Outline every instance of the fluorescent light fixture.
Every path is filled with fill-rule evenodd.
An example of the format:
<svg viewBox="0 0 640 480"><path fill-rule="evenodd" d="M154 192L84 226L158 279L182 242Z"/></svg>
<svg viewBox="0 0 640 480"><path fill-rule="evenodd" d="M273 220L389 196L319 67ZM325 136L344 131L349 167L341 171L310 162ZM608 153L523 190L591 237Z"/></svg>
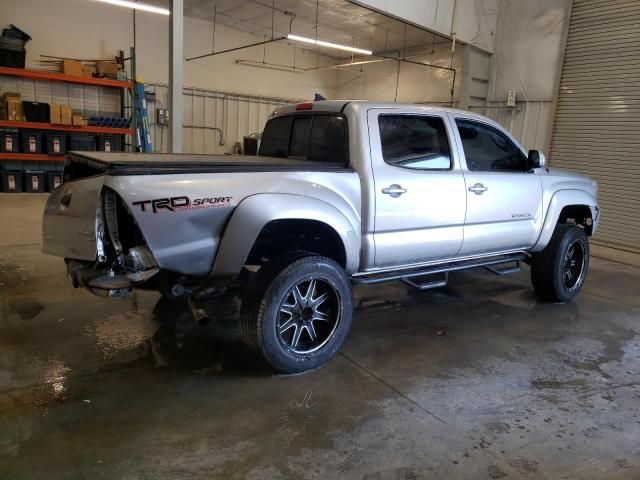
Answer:
<svg viewBox="0 0 640 480"><path fill-rule="evenodd" d="M170 11L167 9L150 5L147 4L124 0L95 0L100 2L139 10L165 15L170 15Z"/></svg>
<svg viewBox="0 0 640 480"><path fill-rule="evenodd" d="M287 39L320 46L342 50L361 54L366 55L372 55L373 51L352 47L338 44L296 35L288 34Z"/></svg>

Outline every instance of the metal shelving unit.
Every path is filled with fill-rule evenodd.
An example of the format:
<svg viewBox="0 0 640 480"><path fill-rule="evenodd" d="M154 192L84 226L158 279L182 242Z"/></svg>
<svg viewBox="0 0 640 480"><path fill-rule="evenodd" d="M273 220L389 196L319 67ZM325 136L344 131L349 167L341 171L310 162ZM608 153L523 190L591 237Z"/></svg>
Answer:
<svg viewBox="0 0 640 480"><path fill-rule="evenodd" d="M36 81L60 82L64 83L116 89L120 89L120 110L122 115L128 117L129 103L133 105L135 92L134 88L135 56L135 51L131 48L131 57L127 59L120 53L121 61L130 60L131 66L132 80L119 80L103 78L83 77L70 76L65 74L34 70L4 67L0 67L0 76L5 76ZM55 124L44 122L35 122L4 120L0 120L0 128L15 128L21 130L53 131L60 132L97 134L112 135L122 135L122 146L126 145L126 136L134 136L134 123L128 128L114 128L91 125L85 126L79 126ZM0 160L8 169L13 163L13 169L29 169L28 165L18 166L22 162L50 162L50 168L54 168L53 164L59 165L64 162L65 155L49 155L45 153L21 153L5 152L0 154ZM39 168L47 169L46 164L34 167ZM56 170L61 167L55 166Z"/></svg>

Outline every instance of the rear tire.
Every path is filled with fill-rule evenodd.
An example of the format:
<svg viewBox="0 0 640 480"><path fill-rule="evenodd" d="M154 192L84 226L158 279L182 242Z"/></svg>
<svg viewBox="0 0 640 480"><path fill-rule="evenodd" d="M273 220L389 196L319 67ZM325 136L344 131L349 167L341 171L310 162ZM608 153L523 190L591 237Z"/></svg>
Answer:
<svg viewBox="0 0 640 480"><path fill-rule="evenodd" d="M573 299L580 292L587 275L589 263L589 246L587 237L583 229L573 224L558 224L556 227L549 243L541 252L533 254L531 264L531 276L534 289L543 300L551 302L567 302Z"/></svg>
<svg viewBox="0 0 640 480"><path fill-rule="evenodd" d="M248 288L243 301L241 320L241 332L246 343L251 347L258 350L272 367L284 373L298 373L316 368L327 362L341 347L350 328L353 311L353 304L351 283L343 269L334 260L304 252L292 252L270 262L260 269L254 284Z"/></svg>

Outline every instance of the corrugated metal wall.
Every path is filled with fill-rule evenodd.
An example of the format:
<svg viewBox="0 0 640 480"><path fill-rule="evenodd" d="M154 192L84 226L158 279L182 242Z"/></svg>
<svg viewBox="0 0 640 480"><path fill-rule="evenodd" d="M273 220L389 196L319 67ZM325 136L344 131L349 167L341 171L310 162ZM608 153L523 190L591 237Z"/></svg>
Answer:
<svg viewBox="0 0 640 480"><path fill-rule="evenodd" d="M637 50L640 43L640 2L617 0L604 2L599 0L575 0L570 23L550 152L550 166L570 169L587 174L598 181L600 205L603 211L600 229L594 239L594 243L640 253L640 152L640 62Z"/></svg>
<svg viewBox="0 0 640 480"><path fill-rule="evenodd" d="M185 153L231 153L236 142L242 143L244 136L262 131L271 112L279 106L298 101L294 99L282 99L243 95L225 92L193 88L186 88L182 91L184 96L183 129L183 149ZM156 108L165 108L168 104L168 90L166 85L158 84L146 84L146 90L156 93L154 102L148 102L152 139L154 150L160 152L168 152L168 127L156 124ZM224 145L220 145L220 138L224 138Z"/></svg>

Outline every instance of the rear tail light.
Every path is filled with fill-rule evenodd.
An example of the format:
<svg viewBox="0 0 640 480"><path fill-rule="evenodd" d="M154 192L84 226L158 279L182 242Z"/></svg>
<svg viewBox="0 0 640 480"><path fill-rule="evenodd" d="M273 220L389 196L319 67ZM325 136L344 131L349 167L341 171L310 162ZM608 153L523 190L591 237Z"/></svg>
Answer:
<svg viewBox="0 0 640 480"><path fill-rule="evenodd" d="M301 103L296 105L296 111L307 110L312 110L313 106L313 103L311 102L307 102L309 103Z"/></svg>

